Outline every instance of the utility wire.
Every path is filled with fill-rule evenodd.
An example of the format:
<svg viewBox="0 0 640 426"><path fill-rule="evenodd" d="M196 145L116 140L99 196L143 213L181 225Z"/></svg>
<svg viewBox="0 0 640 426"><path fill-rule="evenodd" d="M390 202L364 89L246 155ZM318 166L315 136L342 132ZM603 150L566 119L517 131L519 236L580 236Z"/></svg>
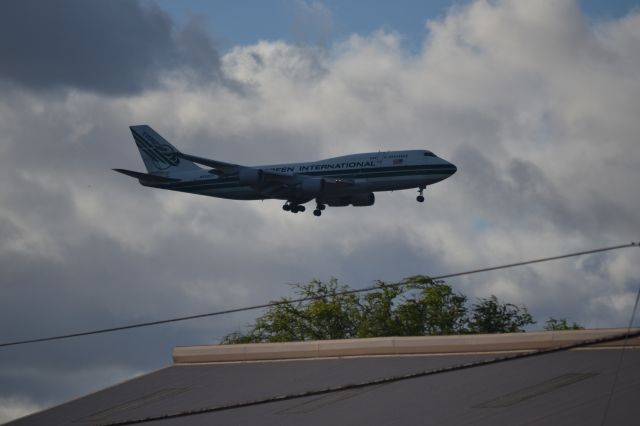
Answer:
<svg viewBox="0 0 640 426"><path fill-rule="evenodd" d="M126 325L47 337L21 340L17 341L0 343L0 348L41 342L45 342L113 332L190 320L253 310L288 304L304 302L322 299L325 296L316 296L294 299L288 299L256 305L200 314L172 318L160 320ZM545 262L596 253L631 247L639 247L640 243L632 242L631 243L590 250L555 256L484 268L430 277L433 280L437 280L492 271ZM348 290L336 293L335 296L367 292L376 290L380 287L375 285L365 288ZM387 284L387 287L398 287L406 284L401 282L397 283Z"/></svg>

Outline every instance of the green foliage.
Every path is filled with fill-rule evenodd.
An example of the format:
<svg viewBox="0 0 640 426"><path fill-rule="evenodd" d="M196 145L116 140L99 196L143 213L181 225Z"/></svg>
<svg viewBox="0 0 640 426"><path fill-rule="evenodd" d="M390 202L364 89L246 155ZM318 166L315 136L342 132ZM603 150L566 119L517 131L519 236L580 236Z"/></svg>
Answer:
<svg viewBox="0 0 640 426"><path fill-rule="evenodd" d="M570 326L565 318L556 319L551 317L545 322L544 330L551 331L574 330L580 330L585 328L574 322Z"/></svg>
<svg viewBox="0 0 640 426"><path fill-rule="evenodd" d="M520 307L509 303L500 303L495 295L491 295L488 299L479 299L479 302L473 305L471 316L469 322L469 329L471 333L491 333L520 332L524 331L522 327L535 323L532 317L524 306Z"/></svg>
<svg viewBox="0 0 640 426"><path fill-rule="evenodd" d="M402 293L401 287L392 287L382 281L378 281L377 286L378 290L364 294L358 304L359 309L357 333L357 337L373 337L402 335L403 328L397 313L397 309L394 302Z"/></svg>
<svg viewBox="0 0 640 426"><path fill-rule="evenodd" d="M405 279L396 285L391 285L380 281L376 284L379 290L365 294L359 302L360 312L357 337L402 336L456 334L463 332L464 328L466 312L466 297L453 291L451 287L441 281L434 281L424 276L413 276Z"/></svg>
<svg viewBox="0 0 640 426"><path fill-rule="evenodd" d="M247 334L235 332L224 337L222 343L278 342L293 341L337 339L356 337L359 312L358 307L358 296L351 294L339 294L349 289L345 286L339 286L335 278L326 283L315 280L305 284L293 284L298 298L314 298L310 301L289 303L291 299L284 298L280 300L280 304L270 307L264 315L258 318Z"/></svg>
<svg viewBox="0 0 640 426"><path fill-rule="evenodd" d="M467 312L466 304L467 298L460 293L455 293L452 288L443 281L434 281L424 276L411 276L402 281L404 288L418 291L411 297L407 297L397 309L403 326L404 333L399 335L437 335L458 334L466 332L465 328Z"/></svg>
<svg viewBox="0 0 640 426"><path fill-rule="evenodd" d="M266 313L258 318L246 333L237 332L226 336L221 343L276 342L392 336L441 335L476 333L489 333L523 331L522 327L535 322L524 307L500 303L495 296L480 301L468 309L466 296L454 290L443 281L434 281L426 276L418 275L409 277L393 285L378 280L376 290L363 294L343 294L350 289L332 278L329 282L314 280L309 283L293 285L296 295L295 299L282 298L278 304L267 309ZM291 302L295 300L309 298L307 302Z"/></svg>

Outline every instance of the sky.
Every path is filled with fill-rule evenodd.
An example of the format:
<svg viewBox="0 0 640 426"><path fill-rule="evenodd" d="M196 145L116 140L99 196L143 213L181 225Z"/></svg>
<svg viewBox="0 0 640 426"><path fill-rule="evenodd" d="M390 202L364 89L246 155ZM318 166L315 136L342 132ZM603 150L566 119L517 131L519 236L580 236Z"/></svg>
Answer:
<svg viewBox="0 0 640 426"><path fill-rule="evenodd" d="M349 2L304 0L244 1L59 1L4 0L0 26L0 341L5 342L252 305L291 295L290 283L335 277L354 288L370 286L376 279L396 281L413 274L436 275L640 240L640 166L640 10L635 2L501 0L453 2L443 1ZM127 126L147 123L186 153L247 165L305 161L359 152L401 149L428 149L459 166L456 175L426 190L426 203L416 204L414 190L378 194L373 208L330 208L321 216L283 213L280 201L231 201L146 188L111 168L145 170ZM0 348L0 423L171 364L171 349L178 345L209 344L249 323L259 312L248 313L56 342ZM502 300L527 306L541 329L548 316L564 317L588 327L626 326L640 281L637 248L449 280L448 283L473 299L495 294Z"/></svg>

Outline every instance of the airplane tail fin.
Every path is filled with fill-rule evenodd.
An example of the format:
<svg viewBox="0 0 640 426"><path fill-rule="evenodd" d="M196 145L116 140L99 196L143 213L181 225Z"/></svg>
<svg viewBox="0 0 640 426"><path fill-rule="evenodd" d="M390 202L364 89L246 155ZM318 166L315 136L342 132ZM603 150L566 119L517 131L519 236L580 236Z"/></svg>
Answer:
<svg viewBox="0 0 640 426"><path fill-rule="evenodd" d="M147 125L130 126L134 140L138 148L144 163L149 173L154 174L170 175L176 173L203 170L198 166L192 162L179 157L179 151L160 135Z"/></svg>

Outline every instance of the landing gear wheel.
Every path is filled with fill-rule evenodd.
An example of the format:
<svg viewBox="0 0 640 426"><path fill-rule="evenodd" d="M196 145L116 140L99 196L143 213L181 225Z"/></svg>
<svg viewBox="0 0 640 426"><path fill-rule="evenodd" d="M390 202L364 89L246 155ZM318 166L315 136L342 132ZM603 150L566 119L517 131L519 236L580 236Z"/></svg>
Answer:
<svg viewBox="0 0 640 426"><path fill-rule="evenodd" d="M326 206L323 204L318 204L317 208L322 211L326 209Z"/></svg>
<svg viewBox="0 0 640 426"><path fill-rule="evenodd" d="M293 213L303 212L305 211L305 207L301 205L293 203L294 202L288 201L281 208L285 211L289 211Z"/></svg>
<svg viewBox="0 0 640 426"><path fill-rule="evenodd" d="M322 212L320 209L315 209L313 212L314 215L318 217L321 216Z"/></svg>
<svg viewBox="0 0 640 426"><path fill-rule="evenodd" d="M425 199L424 196L420 195L416 197L416 200L421 203L424 202Z"/></svg>

